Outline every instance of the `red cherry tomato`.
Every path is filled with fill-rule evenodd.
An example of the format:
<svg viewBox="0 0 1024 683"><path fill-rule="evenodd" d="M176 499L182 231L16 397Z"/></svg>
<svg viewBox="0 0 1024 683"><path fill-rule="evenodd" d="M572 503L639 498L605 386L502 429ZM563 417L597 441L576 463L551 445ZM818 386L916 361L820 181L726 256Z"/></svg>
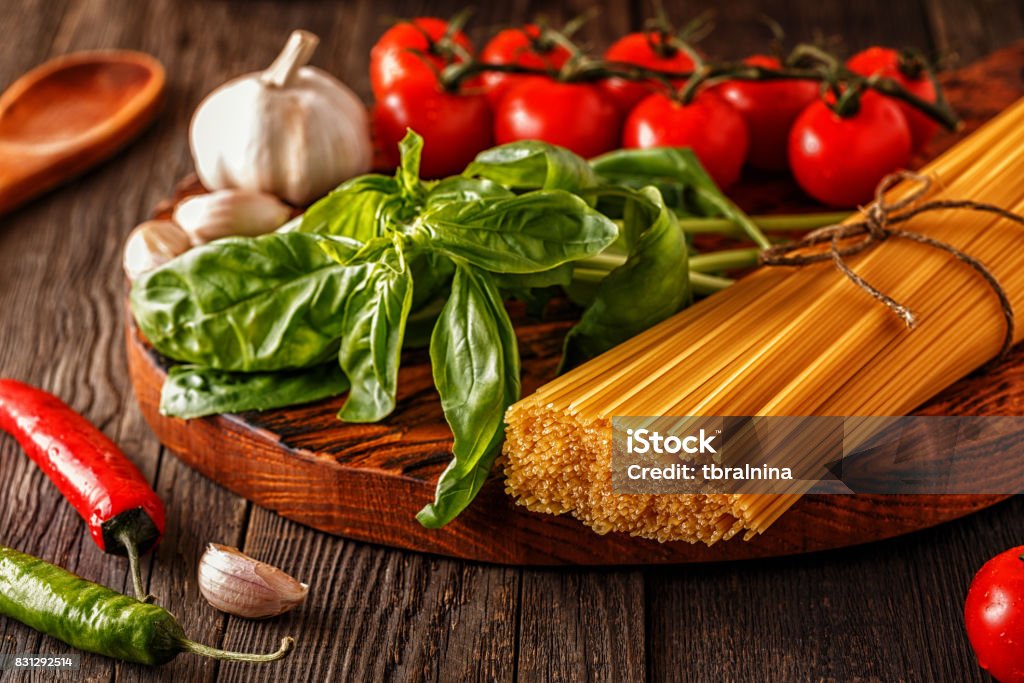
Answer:
<svg viewBox="0 0 1024 683"><path fill-rule="evenodd" d="M722 190L733 184L739 177L748 150L748 134L746 124L741 114L712 90L703 90L690 103L684 105L663 94L651 94L636 106L626 121L623 137L624 146L630 148L672 147L690 147L705 169Z"/></svg>
<svg viewBox="0 0 1024 683"><path fill-rule="evenodd" d="M822 203L838 207L851 207L871 201L877 185L886 175L906 166L911 158L911 135L904 116L895 102L869 90L861 95L858 111L846 117L840 117L821 99L807 107L792 126L789 142L789 159L791 168L798 183L807 193Z"/></svg>
<svg viewBox="0 0 1024 683"><path fill-rule="evenodd" d="M440 42L449 29L447 21L431 17L422 17L396 24L386 31L372 48L370 55L370 69L371 87L376 98L381 99L389 91L402 87L437 83L436 73L451 63L463 61L458 55L446 52ZM473 50L472 44L463 32L457 30L452 37L453 42L470 54Z"/></svg>
<svg viewBox="0 0 1024 683"><path fill-rule="evenodd" d="M613 102L596 86L583 83L565 83L542 77L533 77L511 88L501 100L495 114L495 137L498 144L533 138L564 147L585 158L590 158L617 148L619 143L621 126L621 116Z"/></svg>
<svg viewBox="0 0 1024 683"><path fill-rule="evenodd" d="M461 173L479 152L492 146L492 118L487 99L481 94L457 94L444 92L432 84L415 88L407 87L389 92L379 99L373 110L373 120L375 140L381 151L380 159L387 165L392 167L398 164L398 144L406 133L408 127L424 138L420 175L425 178L437 178Z"/></svg>
<svg viewBox="0 0 1024 683"><path fill-rule="evenodd" d="M542 37L540 28L532 24L520 28L502 30L489 41L480 54L480 61L490 64L513 64L526 67L542 69L560 69L572 54L563 46L546 41ZM513 86L527 79L528 75L509 74L491 71L484 73L482 77L483 86L492 104L496 106L501 97Z"/></svg>
<svg viewBox="0 0 1024 683"><path fill-rule="evenodd" d="M1002 683L1024 683L1024 562L1020 559L1024 551L1024 545L999 554L987 562L974 577L967 596L964 611L966 630L980 666Z"/></svg>
<svg viewBox="0 0 1024 683"><path fill-rule="evenodd" d="M605 53L604 58L608 61L621 62L661 71L680 72L691 72L694 68L694 63L690 56L672 45L666 44L661 33L629 33L611 45ZM628 112L643 99L663 86L657 81L634 81L617 78L610 78L601 83L602 88L613 98L623 112ZM682 81L675 81L674 85L678 87L682 86Z"/></svg>
<svg viewBox="0 0 1024 683"><path fill-rule="evenodd" d="M856 73L866 76L877 74L898 82L912 94L925 101L934 103L938 99L934 85L923 69L918 74L910 74L902 67L899 53L895 49L879 47L871 47L850 58L847 63L848 68ZM907 120L913 140L913 150L918 151L925 147L937 131L939 124L920 110L905 102L899 101L897 103Z"/></svg>
<svg viewBox="0 0 1024 683"><path fill-rule="evenodd" d="M818 97L819 87L815 81L787 79L765 81L730 81L719 86L714 90L740 112L747 124L750 141L747 162L754 167L767 170L785 170L788 166L788 144L789 132L797 116ZM743 60L745 64L775 69L781 68L781 62L772 56L756 55Z"/></svg>

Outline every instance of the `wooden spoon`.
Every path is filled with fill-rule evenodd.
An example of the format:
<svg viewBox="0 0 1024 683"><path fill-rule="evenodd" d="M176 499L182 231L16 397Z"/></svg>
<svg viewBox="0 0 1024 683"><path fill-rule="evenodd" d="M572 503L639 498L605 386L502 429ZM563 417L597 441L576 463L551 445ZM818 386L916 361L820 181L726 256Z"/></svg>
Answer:
<svg viewBox="0 0 1024 683"><path fill-rule="evenodd" d="M0 214L5 212L73 177L112 155L140 133L155 117L165 85L165 70L155 58L138 52L112 50L75 53L50 60L21 77L0 97Z"/></svg>

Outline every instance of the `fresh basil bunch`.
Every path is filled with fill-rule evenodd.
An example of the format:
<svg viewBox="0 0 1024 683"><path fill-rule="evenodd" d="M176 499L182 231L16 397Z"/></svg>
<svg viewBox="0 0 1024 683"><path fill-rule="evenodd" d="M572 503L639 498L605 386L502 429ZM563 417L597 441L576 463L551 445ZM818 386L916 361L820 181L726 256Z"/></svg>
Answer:
<svg viewBox="0 0 1024 683"><path fill-rule="evenodd" d="M294 229L254 238L231 238L200 246L136 281L130 299L132 312L144 336L164 355L188 365L171 371L160 406L166 414L189 417L229 410L278 407L349 392L338 418L353 422L378 422L394 410L402 347L425 340L427 330L434 378L454 438L453 459L439 479L435 500L417 515L423 525L438 528L454 518L471 502L487 478L503 443L504 413L520 396L520 362L515 333L502 301L511 296L527 299L558 285L583 306L582 317L566 338L563 367L574 365L613 346L673 314L690 301L686 240L676 215L721 215L746 220L719 192L690 154L676 150L617 152L589 163L564 149L538 142L513 143L482 152L461 176L427 183L418 177L422 140L411 131L402 143L402 162L394 176L372 174L352 179L309 208ZM583 283L575 277L611 254L618 265ZM249 388L261 397L247 399Z"/></svg>

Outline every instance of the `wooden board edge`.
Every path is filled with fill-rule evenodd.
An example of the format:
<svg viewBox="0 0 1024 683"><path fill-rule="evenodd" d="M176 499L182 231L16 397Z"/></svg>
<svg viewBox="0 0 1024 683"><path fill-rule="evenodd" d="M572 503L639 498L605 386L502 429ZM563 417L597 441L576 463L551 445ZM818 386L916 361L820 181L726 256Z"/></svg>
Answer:
<svg viewBox="0 0 1024 683"><path fill-rule="evenodd" d="M491 478L469 510L441 530L424 529L415 519L415 513L433 496L433 483L378 469L361 469L342 465L330 457L287 447L266 430L255 430L239 415L224 415L185 421L159 414L160 391L165 375L151 350L142 341L129 314L124 332L131 381L142 413L159 440L183 462L228 490L294 521L329 534L380 545L486 563L534 566L573 565L615 566L698 563L767 558L846 547L894 537L949 521L998 503L1009 496L806 496L765 534L748 541L734 539L709 547L678 542L665 544L617 533L600 536L571 517L541 515L516 505L504 492L500 478ZM349 492L355 490L373 505L354 504Z"/></svg>

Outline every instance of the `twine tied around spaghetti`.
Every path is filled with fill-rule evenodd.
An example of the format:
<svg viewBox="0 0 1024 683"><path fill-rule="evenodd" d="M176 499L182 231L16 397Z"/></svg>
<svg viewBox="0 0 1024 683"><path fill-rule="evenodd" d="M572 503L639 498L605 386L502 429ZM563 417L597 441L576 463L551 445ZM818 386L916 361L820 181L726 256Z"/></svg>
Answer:
<svg viewBox="0 0 1024 683"><path fill-rule="evenodd" d="M989 269L979 261L952 245L925 235L892 227L923 213L943 210L962 209L991 213L1023 225L1024 216L994 205L970 200L934 200L918 203L931 189L933 181L927 176L904 170L886 176L876 188L874 202L861 210L863 220L828 226L814 230L799 240L765 249L760 253L760 263L771 266L799 266L831 260L844 275L861 289L886 306L913 330L918 319L910 308L882 292L852 270L845 259L892 237L907 239L947 252L971 267L986 281L998 298L1005 320L1005 333L997 360L1003 358L1012 345L1015 329L1015 315L1005 290ZM884 195L897 184L905 180L918 185L900 200L888 202ZM805 249L829 242L828 250L805 253Z"/></svg>

